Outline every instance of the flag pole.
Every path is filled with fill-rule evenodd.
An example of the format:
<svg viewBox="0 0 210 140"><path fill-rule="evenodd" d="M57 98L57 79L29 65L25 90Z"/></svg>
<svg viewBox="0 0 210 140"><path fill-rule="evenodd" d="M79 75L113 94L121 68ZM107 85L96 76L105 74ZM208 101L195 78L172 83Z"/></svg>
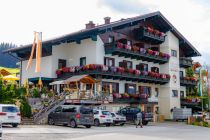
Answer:
<svg viewBox="0 0 210 140"><path fill-rule="evenodd" d="M41 66L42 52L42 32L38 32L40 33L40 49L41 47L40 52L40 72L39 73L41 82L42 82L41 75ZM41 92L42 85L40 85L40 90Z"/></svg>

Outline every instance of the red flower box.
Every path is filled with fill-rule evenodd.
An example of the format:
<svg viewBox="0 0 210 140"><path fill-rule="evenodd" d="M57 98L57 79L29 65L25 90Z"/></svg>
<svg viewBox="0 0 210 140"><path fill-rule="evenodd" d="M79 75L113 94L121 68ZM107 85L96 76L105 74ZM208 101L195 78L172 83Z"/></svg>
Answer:
<svg viewBox="0 0 210 140"><path fill-rule="evenodd" d="M56 74L58 75L62 74L62 70L56 70Z"/></svg>
<svg viewBox="0 0 210 140"><path fill-rule="evenodd" d="M66 73L70 72L70 68L65 67L61 69L63 70L62 71L65 73Z"/></svg>

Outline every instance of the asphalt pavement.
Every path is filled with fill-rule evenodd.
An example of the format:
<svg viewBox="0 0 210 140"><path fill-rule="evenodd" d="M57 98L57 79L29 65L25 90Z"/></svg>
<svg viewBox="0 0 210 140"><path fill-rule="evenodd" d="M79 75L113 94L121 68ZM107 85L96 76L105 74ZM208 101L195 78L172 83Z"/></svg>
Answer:
<svg viewBox="0 0 210 140"><path fill-rule="evenodd" d="M133 125L120 126L102 127L93 127L89 129L81 127L79 128L73 128L62 126L37 125L19 126L18 128L14 128L7 126L3 126L3 139L6 140L108 140L127 140L131 139L154 140L206 140L210 140L210 128L206 128L202 127L188 125L181 123L170 122L168 123L158 123L150 124L141 128L137 128Z"/></svg>

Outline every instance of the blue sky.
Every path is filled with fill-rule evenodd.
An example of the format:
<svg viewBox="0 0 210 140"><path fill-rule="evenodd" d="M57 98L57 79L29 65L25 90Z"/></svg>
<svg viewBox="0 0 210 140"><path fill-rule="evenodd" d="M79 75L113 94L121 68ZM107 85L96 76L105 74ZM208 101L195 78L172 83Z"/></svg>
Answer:
<svg viewBox="0 0 210 140"><path fill-rule="evenodd" d="M0 42L11 42L19 45L33 42L33 31L39 31L43 32L43 38L46 39L58 36L79 30L84 29L85 25L89 20L93 20L97 24L103 24L103 17L110 16L112 21L118 20L122 18L126 18L156 11L160 11L194 46L201 52L203 56L197 60L201 62L205 62L210 64L210 48L209 50L210 42L210 0L75 0L15 0L0 0L0 15L1 19L0 26Z"/></svg>

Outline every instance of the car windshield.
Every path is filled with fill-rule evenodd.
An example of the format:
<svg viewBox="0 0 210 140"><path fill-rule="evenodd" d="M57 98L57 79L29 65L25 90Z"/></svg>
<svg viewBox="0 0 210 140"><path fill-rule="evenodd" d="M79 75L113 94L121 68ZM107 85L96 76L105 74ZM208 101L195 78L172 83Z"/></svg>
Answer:
<svg viewBox="0 0 210 140"><path fill-rule="evenodd" d="M10 106L6 106L2 108L2 112L7 112L14 113L19 112L19 111L17 107Z"/></svg>
<svg viewBox="0 0 210 140"><path fill-rule="evenodd" d="M93 114L93 109L92 109L89 107L81 107L80 112L82 114Z"/></svg>
<svg viewBox="0 0 210 140"><path fill-rule="evenodd" d="M109 111L102 111L102 114L105 115L111 115Z"/></svg>

